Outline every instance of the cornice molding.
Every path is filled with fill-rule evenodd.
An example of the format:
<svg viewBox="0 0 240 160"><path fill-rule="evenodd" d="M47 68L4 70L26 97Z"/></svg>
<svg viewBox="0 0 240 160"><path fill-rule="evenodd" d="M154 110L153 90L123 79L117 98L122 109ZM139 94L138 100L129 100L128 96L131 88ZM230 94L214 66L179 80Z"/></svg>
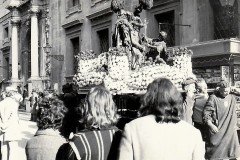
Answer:
<svg viewBox="0 0 240 160"><path fill-rule="evenodd" d="M83 19L79 19L81 20L77 19L72 21L62 24L64 25L61 26L65 29L66 29L72 26L79 25L83 24Z"/></svg>
<svg viewBox="0 0 240 160"><path fill-rule="evenodd" d="M175 1L177 0L165 0L163 1L154 1L153 6L151 9L161 6L173 3L180 2L180 0Z"/></svg>
<svg viewBox="0 0 240 160"><path fill-rule="evenodd" d="M12 8L16 8L20 7L26 3L30 1L31 0L24 0L22 1L11 1L6 7L6 9L11 10Z"/></svg>
<svg viewBox="0 0 240 160"><path fill-rule="evenodd" d="M93 20L101 16L107 15L113 13L111 9L111 7L107 7L107 8L97 11L86 16L88 19Z"/></svg>

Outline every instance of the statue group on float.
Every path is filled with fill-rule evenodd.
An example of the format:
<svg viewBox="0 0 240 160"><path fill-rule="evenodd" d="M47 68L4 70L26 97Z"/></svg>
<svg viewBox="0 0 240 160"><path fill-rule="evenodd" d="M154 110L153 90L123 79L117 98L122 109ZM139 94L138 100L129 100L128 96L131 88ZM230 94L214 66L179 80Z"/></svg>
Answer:
<svg viewBox="0 0 240 160"><path fill-rule="evenodd" d="M112 11L117 14L117 20L115 26L115 30L113 36L113 47L119 48L123 47L128 57L131 70L138 70L141 66L145 60L158 62L161 63L166 63L167 58L168 58L166 50L166 44L165 42L167 37L167 33L160 30L158 38L153 39L148 37L144 34L140 35L140 31L143 27L147 27L145 23L143 23L140 17L140 13L141 13L143 9L151 9L153 1L146 1L140 0L139 5L135 8L134 12L124 11L124 2L121 0L112 0L111 7Z"/></svg>

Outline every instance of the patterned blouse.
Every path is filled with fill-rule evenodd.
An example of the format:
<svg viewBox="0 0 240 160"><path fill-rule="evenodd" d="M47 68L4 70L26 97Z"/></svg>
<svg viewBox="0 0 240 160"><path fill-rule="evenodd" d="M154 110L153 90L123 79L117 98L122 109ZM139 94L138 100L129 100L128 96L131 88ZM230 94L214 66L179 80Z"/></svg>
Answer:
<svg viewBox="0 0 240 160"><path fill-rule="evenodd" d="M102 130L92 130L82 131L74 135L73 137L68 144L66 144L62 149L65 151L60 151L62 155L58 157L62 157L62 159L69 160L99 160L116 159L117 157L117 151L121 135L121 133L115 126L114 128Z"/></svg>

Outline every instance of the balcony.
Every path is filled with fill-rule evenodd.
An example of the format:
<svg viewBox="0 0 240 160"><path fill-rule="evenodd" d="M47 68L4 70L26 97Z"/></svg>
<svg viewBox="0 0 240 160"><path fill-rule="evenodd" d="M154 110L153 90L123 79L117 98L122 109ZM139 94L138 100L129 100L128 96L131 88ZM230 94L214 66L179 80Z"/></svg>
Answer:
<svg viewBox="0 0 240 160"><path fill-rule="evenodd" d="M240 39L235 38L232 38L228 39L222 39L207 41L197 43L193 43L188 45L184 45L171 47L168 48L169 60L171 61L173 53L173 48L185 47L193 51L192 59L193 67L215 66L225 65L229 65L230 61L230 59L233 59L233 63L236 64L240 64Z"/></svg>
<svg viewBox="0 0 240 160"><path fill-rule="evenodd" d="M240 39L236 38L231 38L229 39L222 39L207 41L201 42L178 46L170 47L168 49L169 54L171 55L174 48L185 47L192 50L193 51L193 55L192 58L204 57L211 56L221 55L230 54L239 54L240 57Z"/></svg>
<svg viewBox="0 0 240 160"><path fill-rule="evenodd" d="M188 48L192 50L193 52L193 58L209 56L221 55L228 54L239 54L240 56L240 40L238 39L232 38L230 39L221 39L209 41L202 42L193 44L186 46Z"/></svg>

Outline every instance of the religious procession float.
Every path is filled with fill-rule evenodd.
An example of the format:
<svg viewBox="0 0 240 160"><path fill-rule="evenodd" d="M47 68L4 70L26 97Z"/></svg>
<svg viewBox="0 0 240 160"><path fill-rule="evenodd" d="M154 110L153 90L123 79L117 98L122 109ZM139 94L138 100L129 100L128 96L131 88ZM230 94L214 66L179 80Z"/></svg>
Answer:
<svg viewBox="0 0 240 160"><path fill-rule="evenodd" d="M185 48L174 49L171 56L171 66L169 63L169 58L165 41L167 36L166 32L160 31L158 38L150 38L143 34L140 36L140 29L146 26L139 17L143 9L150 9L153 4L153 0L139 0L139 6L135 8L134 12L129 12L124 10L123 0L112 0L111 5L111 10L117 14L117 20L115 25L115 29L113 37L113 46L106 52L97 55L91 50L82 51L75 56L77 64L77 72L74 76L73 80L76 86L80 89L85 87L89 87L102 84L114 94L135 93L143 93L147 88L148 84L152 82L155 78L164 77L168 78L179 88L181 88L181 83L188 77L192 77L192 65L191 61L192 51Z"/></svg>

